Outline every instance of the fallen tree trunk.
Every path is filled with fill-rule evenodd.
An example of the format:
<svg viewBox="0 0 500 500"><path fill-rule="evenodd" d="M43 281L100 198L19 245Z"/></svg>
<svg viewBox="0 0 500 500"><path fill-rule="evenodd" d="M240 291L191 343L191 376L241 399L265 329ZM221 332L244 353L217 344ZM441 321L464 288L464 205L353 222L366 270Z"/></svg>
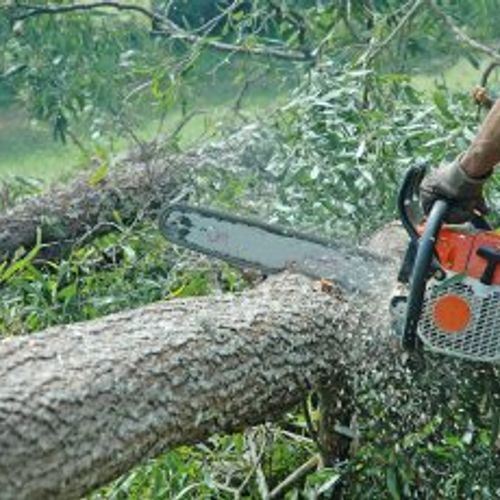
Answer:
<svg viewBox="0 0 500 500"><path fill-rule="evenodd" d="M124 222L129 223L142 215L156 212L158 208L189 191L193 173L199 171L205 166L220 165L238 165L254 169L267 164L272 146L261 138L257 141L251 137L255 132L255 126L250 125L218 142L212 142L203 147L176 154L166 154L160 149L150 157L138 156L132 152L107 171L85 172L67 185L55 187L45 194L27 199L13 208L0 213L0 260L10 257L20 248L30 249L36 244L37 230L41 230L43 247L39 257L54 259L61 257L77 243L83 243L98 235L111 231L116 228L116 213Z"/></svg>
<svg viewBox="0 0 500 500"><path fill-rule="evenodd" d="M197 442L216 432L231 432L249 425L275 418L300 400L307 388L329 372L332 366L349 366L361 326L359 308L350 304L340 293L326 294L303 276L283 275L265 282L256 289L238 296L226 296L160 303L141 309L120 313L92 322L54 328L31 336L7 339L0 344L0 498L17 499L77 498L123 473L139 462L183 443Z"/></svg>
<svg viewBox="0 0 500 500"><path fill-rule="evenodd" d="M95 173L88 173L81 175L67 186L52 189L46 194L30 198L18 205L0 214L0 260L10 257L20 248L30 249L36 244L37 230L41 231L43 247L40 256L48 258L55 258L65 254L78 240L111 231L117 225L117 215L126 222L132 221L142 212L156 209L176 193L180 185L175 175L175 163L172 159L172 164L129 165L114 168L101 177Z"/></svg>

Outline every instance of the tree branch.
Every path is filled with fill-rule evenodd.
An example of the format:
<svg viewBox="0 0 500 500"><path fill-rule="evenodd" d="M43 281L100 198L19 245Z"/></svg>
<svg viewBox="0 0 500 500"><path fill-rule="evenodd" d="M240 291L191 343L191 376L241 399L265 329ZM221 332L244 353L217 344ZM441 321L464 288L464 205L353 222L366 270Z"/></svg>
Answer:
<svg viewBox="0 0 500 500"><path fill-rule="evenodd" d="M285 493L291 488L299 482L306 476L314 470L317 469L320 464L321 460L319 455L314 455L292 473L288 476L279 484L272 490L269 496L269 500L273 500L283 498Z"/></svg>
<svg viewBox="0 0 500 500"><path fill-rule="evenodd" d="M455 23L452 18L440 9L434 0L425 0L433 14L441 20L449 30L453 32L461 41L473 48L487 55L497 62L500 62L500 54L492 48L470 37L461 30Z"/></svg>
<svg viewBox="0 0 500 500"><path fill-rule="evenodd" d="M357 64L366 65L372 62L394 39L415 15L425 2L427 0L416 0L394 29L384 40L371 48L362 56Z"/></svg>
<svg viewBox="0 0 500 500"><path fill-rule="evenodd" d="M125 4L114 1L98 1L84 4L35 6L24 4L17 4L14 8L26 11L13 16L13 21L21 21L40 16L82 12L103 8L134 12L146 17L154 24L162 28L155 33L192 43L198 43L215 50L243 54L272 57L273 58L298 62L311 60L311 56L302 52L264 46L239 45L210 39L203 36L188 32L166 17L141 6L132 4Z"/></svg>
<svg viewBox="0 0 500 500"><path fill-rule="evenodd" d="M245 440L247 444L252 466L255 472L257 486L260 494L261 498L265 499L269 499L269 487L264 473L262 467L262 459L265 446L262 446L260 452L257 451L257 447L254 438L256 431L252 430L246 433Z"/></svg>
<svg viewBox="0 0 500 500"><path fill-rule="evenodd" d="M202 33L206 35L211 32L216 25L225 17L233 12L237 7L241 5L241 0L234 0L232 4L231 4L226 8L221 11L218 15L209 20L201 26L191 31L192 34L198 33Z"/></svg>
<svg viewBox="0 0 500 500"><path fill-rule="evenodd" d="M16 3L14 9L24 9L26 12L14 16L13 21L22 21L34 17L38 17L44 15L50 15L63 14L73 12L82 12L89 11L100 8L113 8L120 11L131 11L139 13L147 17L153 21L160 22L164 21L163 17L141 6L132 4L124 4L114 1L102 1L94 2L83 4L61 5L31 5L20 3Z"/></svg>

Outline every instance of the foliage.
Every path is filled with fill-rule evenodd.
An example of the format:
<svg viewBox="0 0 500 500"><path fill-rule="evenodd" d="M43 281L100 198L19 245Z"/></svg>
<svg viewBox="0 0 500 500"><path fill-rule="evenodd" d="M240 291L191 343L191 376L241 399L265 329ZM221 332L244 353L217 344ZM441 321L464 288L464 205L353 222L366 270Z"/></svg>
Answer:
<svg viewBox="0 0 500 500"><path fill-rule="evenodd" d="M473 106L466 96L445 98L445 89L437 89L432 96L433 104L426 102L423 95L414 90L405 76L364 73L349 71L342 72L328 67L313 75L310 82L278 117L277 125L284 147L268 167L280 180L278 194L282 207L298 206L297 211L309 224L319 225L329 232L341 232L357 233L370 230L391 218L395 212L395 193L403 171L410 165L423 162L433 166L444 160L449 160L466 146L475 119Z"/></svg>
<svg viewBox="0 0 500 500"><path fill-rule="evenodd" d="M37 248L26 256L22 254L9 263L4 262L0 270L0 335L10 335L40 330L52 325L92 319L120 310L135 307L155 301L210 293L215 290L237 291L245 286L245 281L237 272L222 264L214 266L205 261L184 252L179 252L168 246L153 225L147 224L139 227L118 227L118 231L101 237L73 251L69 258L59 262L45 261L35 263Z"/></svg>
<svg viewBox="0 0 500 500"><path fill-rule="evenodd" d="M106 138L124 137L137 145L147 140L138 130L144 129L148 122L155 121L160 129L167 115L180 107L183 113L203 104L190 87L202 77L204 86L197 85L197 92L207 84L207 73L223 73L215 85L208 85L211 91L237 93L248 75L255 70L262 74L274 69L267 64L263 71L259 63L246 65L244 69L235 56L220 57L208 55L198 64L199 56L204 52L202 35L199 44L184 43L178 39L156 35L150 19L139 15L126 15L107 9L64 15L42 16L32 19L14 21L25 11L5 8L0 11L0 21L5 22L5 28L1 30L4 53L0 63L2 85L8 85L15 97L21 100L33 118L50 124L54 138L64 142L70 137L89 134L93 141ZM242 16L238 10L231 12L224 23L231 32L236 25L246 40L251 36L248 32L253 25L252 16ZM241 74L235 74L234 67L228 80L224 71L230 60L242 68ZM203 11L213 12L214 5L200 10L197 14L203 22ZM235 87L223 82L223 88L216 90L225 79ZM171 12L175 13L182 5L175 5ZM181 12L183 23L190 23ZM156 11L163 12L162 6L158 5ZM9 15L12 28L8 27Z"/></svg>
<svg viewBox="0 0 500 500"><path fill-rule="evenodd" d="M393 218L395 211L395 193L403 171L411 165L424 162L430 166L450 160L465 148L477 123L476 109L467 95L448 95L446 88L437 88L432 95L432 102L412 87L405 75L383 74L347 69L341 70L333 63L315 71L289 102L274 114L271 127L254 131L251 142L246 145L245 161L238 163L221 162L211 166L198 178L200 203L221 202L230 189L237 198L239 209L260 213L264 217L297 227L320 228L322 234L359 236ZM214 197L212 191L220 193Z"/></svg>
<svg viewBox="0 0 500 500"><path fill-rule="evenodd" d="M136 84L147 78L152 78L152 92L156 92L157 102L168 106L176 91L175 78L168 70L168 61L158 48L158 43L151 39L140 24L124 20L113 29L108 29L106 16L89 16L54 18L49 16L41 18L38 23L21 23L8 41L4 67L9 81L36 120L50 122L55 139L66 140L71 121L77 116L86 121L94 140L114 128L124 136L135 126L125 104L133 98Z"/></svg>
<svg viewBox="0 0 500 500"><path fill-rule="evenodd" d="M289 431L285 434L278 425L266 425L231 436L213 436L207 442L190 448L184 447L163 456L137 469L132 473L120 479L110 487L101 490L88 498L95 500L102 498L143 500L141 499L178 498L196 499L201 498L227 499L242 498L261 498L263 491L255 480L255 475L258 468L265 476L269 491L287 477L287 473L300 465L311 452L313 447L299 427L295 427L294 432ZM288 425L292 428L291 419ZM315 489L311 484L310 491Z"/></svg>
<svg viewBox="0 0 500 500"><path fill-rule="evenodd" d="M430 97L417 92L401 72L428 63L428 55L434 53L436 66L465 52L426 12L404 27L370 67L361 64L364 54L392 34L405 14L407 3L396 0L365 2L264 1L240 2L192 42L154 33L149 18L103 10L69 15L43 16L11 23L12 5L0 6L0 44L5 48L0 60L3 78L36 119L51 123L54 136L62 141L87 127L93 140L120 135L142 144L146 122L163 119L176 108L187 114L199 94L206 98L207 76L220 72L235 83L218 90L223 95L228 87L245 89L253 72L267 72L269 63L254 59L237 59L233 53L206 56L212 41L221 41L237 47L286 49L307 58L297 70L303 77L292 98L245 137L244 155L216 155L195 181L194 201L258 214L266 219L321 230L321 234L359 236L394 216L394 192L403 169L417 161L433 165L450 159L469 142L477 118L467 96L449 94L446 88L437 88ZM310 498L338 494L338 486L351 498L498 498L498 432L499 426L497 373L490 369L464 368L460 380L450 380L436 362L420 377L410 380L393 380L390 366L385 378L371 372L359 383L357 404L359 444L350 462L316 472L292 485L287 498ZM172 248L160 238L155 227L144 221L129 228L117 220L117 231L75 248L68 260L37 262L39 246L0 266L0 334L4 336L35 331L53 325L88 319L150 302L223 291L239 291L249 284L236 270ZM215 437L196 447L182 448L143 465L91 497L96 498L257 498L262 495L262 476L272 489L318 451L298 411L275 427L266 426L234 436ZM496 0L452 2L438 2L455 20L468 23L474 35L496 36ZM187 2L173 2L172 19L192 33L231 6L229 2ZM37 186L15 180L8 186L11 198L22 197ZM426 394L440 390L444 404L436 408L426 405ZM323 58L307 59L321 45ZM170 2L157 1L154 6L160 11ZM241 64L242 71L235 74L230 64ZM281 75L296 72L283 64ZM490 196L499 197L495 185Z"/></svg>

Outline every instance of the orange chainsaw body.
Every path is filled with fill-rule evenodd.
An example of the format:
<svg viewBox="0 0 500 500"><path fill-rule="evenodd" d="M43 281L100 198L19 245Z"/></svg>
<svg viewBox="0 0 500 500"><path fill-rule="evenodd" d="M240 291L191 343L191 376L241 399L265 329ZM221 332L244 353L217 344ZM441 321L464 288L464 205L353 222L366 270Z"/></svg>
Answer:
<svg viewBox="0 0 500 500"><path fill-rule="evenodd" d="M469 231L454 226L443 226L439 231L434 247L434 251L441 268L448 274L436 280L430 280L427 284L422 310L418 326L417 334L426 346L432 350L464 358L498 363L500 359L500 266L495 267L491 280L484 280L488 262L486 258L480 256L480 249L486 248L500 252L500 234L492 231ZM421 234L423 227L419 227L417 231Z"/></svg>
<svg viewBox="0 0 500 500"><path fill-rule="evenodd" d="M445 226L440 231L436 243L435 248L439 262L445 270L464 275L476 279L480 279L484 272L487 265L487 261L476 253L480 247L485 246L500 250L500 235L492 231L488 231L473 233L469 233ZM500 266L498 266L494 274L492 285L500 285Z"/></svg>

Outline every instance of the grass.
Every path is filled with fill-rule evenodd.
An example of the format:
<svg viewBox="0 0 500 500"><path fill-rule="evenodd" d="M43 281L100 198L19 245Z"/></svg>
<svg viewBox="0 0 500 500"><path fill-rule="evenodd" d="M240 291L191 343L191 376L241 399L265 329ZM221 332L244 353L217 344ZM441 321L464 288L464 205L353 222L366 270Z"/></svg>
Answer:
<svg viewBox="0 0 500 500"><path fill-rule="evenodd" d="M64 145L54 141L47 127L32 124L18 106L13 104L0 107L0 179L13 175L17 176L37 178L49 181L69 174L78 162L79 156L78 150L71 144Z"/></svg>
<svg viewBox="0 0 500 500"><path fill-rule="evenodd" d="M473 88L479 85L482 73L490 61L482 62L480 70L476 68L467 60L463 58L452 65L446 67L441 71L424 72L412 77L412 82L417 89L430 92L438 85L444 85L453 91L464 92L471 92ZM500 80L499 71L494 71L491 76L488 82L488 88L499 87Z"/></svg>

